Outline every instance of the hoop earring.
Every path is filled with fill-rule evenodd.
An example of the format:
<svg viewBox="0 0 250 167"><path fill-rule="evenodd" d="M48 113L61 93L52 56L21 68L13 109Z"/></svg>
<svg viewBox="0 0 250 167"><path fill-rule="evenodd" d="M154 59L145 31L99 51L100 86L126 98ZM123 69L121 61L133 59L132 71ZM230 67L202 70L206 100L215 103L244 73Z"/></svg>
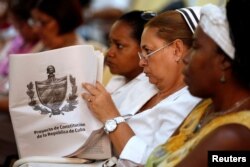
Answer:
<svg viewBox="0 0 250 167"><path fill-rule="evenodd" d="M225 83L226 81L225 75L223 71L222 77L221 75L220 81L221 83Z"/></svg>

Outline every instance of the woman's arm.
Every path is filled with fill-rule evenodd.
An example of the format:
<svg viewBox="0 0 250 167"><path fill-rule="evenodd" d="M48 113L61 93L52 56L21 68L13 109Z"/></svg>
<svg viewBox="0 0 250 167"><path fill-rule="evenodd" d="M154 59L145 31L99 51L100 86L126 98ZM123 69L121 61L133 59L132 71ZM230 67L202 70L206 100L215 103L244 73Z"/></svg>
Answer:
<svg viewBox="0 0 250 167"><path fill-rule="evenodd" d="M8 97L0 97L0 112L9 112L9 101Z"/></svg>
<svg viewBox="0 0 250 167"><path fill-rule="evenodd" d="M108 120L120 116L120 114L115 105L110 95L105 89L98 81L95 86L94 86L90 84L83 84L83 87L90 93L85 93L81 96L86 100L88 106L93 113L96 117L98 119L102 122L104 123ZM135 135L131 128L130 127L127 123L119 123L117 127L113 132L109 133L110 140L112 141L113 146L114 146L117 153L120 154L125 146L129 139Z"/></svg>

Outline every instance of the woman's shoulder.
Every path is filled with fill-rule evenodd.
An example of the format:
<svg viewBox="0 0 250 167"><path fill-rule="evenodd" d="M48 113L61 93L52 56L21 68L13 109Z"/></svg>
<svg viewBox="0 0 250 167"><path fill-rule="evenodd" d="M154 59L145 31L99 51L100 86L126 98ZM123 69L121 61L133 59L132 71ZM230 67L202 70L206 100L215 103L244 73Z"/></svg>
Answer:
<svg viewBox="0 0 250 167"><path fill-rule="evenodd" d="M244 145L244 141L249 141L250 137L250 111L246 110L247 111L241 111L221 116L215 119L205 127L202 133L206 133L206 131L210 131L210 133L208 133L207 138L209 138L210 139L206 141L213 143L217 145L218 144L219 144L221 148L222 146L226 146L225 148L229 147L230 143L232 144L232 147L236 146L240 146ZM250 143L249 146L250 148Z"/></svg>
<svg viewBox="0 0 250 167"><path fill-rule="evenodd" d="M249 130L250 128L250 110L241 110L243 111L234 112L224 115L219 116L214 119L210 124L216 127L224 126L232 124L236 124L247 127Z"/></svg>
<svg viewBox="0 0 250 167"><path fill-rule="evenodd" d="M209 147L209 149L220 150L243 150L247 149L248 150L250 149L250 145L249 141L250 137L250 131L249 127L248 127L243 124L234 123L230 124L226 124L219 127L214 130L208 135L204 139L204 145L210 146Z"/></svg>
<svg viewBox="0 0 250 167"><path fill-rule="evenodd" d="M197 166L204 166L205 161L207 163L204 157L207 157L207 152L210 151L219 151L221 150L225 151L230 150L228 151L233 151L240 150L238 151L249 150L250 148L250 144L249 140L250 136L250 129L247 127L241 124L231 123L233 124L226 124L218 127L202 138L201 139L194 148L182 162L180 166L194 166L198 164L200 164ZM202 157L194 161L190 160L194 157L198 156Z"/></svg>

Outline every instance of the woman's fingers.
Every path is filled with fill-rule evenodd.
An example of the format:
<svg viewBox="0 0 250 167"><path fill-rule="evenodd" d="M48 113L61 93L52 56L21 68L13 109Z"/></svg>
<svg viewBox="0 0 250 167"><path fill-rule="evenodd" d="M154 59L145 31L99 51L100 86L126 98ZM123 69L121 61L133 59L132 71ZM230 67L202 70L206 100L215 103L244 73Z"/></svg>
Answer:
<svg viewBox="0 0 250 167"><path fill-rule="evenodd" d="M82 97L88 102L92 102L93 100L93 99L90 94L84 93L83 92Z"/></svg>
<svg viewBox="0 0 250 167"><path fill-rule="evenodd" d="M96 87L99 91L104 92L106 92L106 90L104 86L98 81L96 83Z"/></svg>
<svg viewBox="0 0 250 167"><path fill-rule="evenodd" d="M82 85L84 89L86 89L90 94L94 95L94 96L99 94L99 90L93 85L88 83L83 83Z"/></svg>

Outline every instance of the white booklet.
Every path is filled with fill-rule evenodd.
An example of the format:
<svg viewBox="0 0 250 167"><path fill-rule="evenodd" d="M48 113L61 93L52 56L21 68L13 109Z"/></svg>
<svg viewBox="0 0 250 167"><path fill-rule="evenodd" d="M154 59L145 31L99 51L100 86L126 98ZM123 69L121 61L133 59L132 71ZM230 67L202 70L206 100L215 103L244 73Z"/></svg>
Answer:
<svg viewBox="0 0 250 167"><path fill-rule="evenodd" d="M31 156L45 156L76 157L92 159L103 159L111 157L111 151L110 142L103 131L103 124L95 118L89 110L85 101L82 99L81 94L85 91L81 85L85 82L95 84L96 80L102 81L103 65L104 58L102 53L94 50L93 46L87 45L77 45L58 49L36 53L13 55L10 56L10 82L9 101L10 113L18 148L19 154L21 158Z"/></svg>

